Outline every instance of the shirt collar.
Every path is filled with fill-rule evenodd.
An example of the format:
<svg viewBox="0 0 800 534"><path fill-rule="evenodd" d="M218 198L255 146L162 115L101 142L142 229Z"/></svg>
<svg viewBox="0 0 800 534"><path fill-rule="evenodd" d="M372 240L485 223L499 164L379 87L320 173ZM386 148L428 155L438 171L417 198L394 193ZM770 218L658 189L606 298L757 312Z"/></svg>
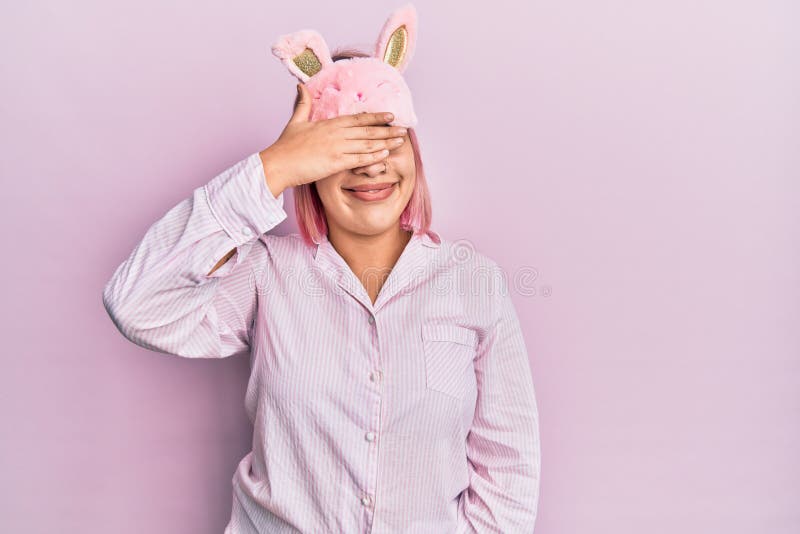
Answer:
<svg viewBox="0 0 800 534"><path fill-rule="evenodd" d="M363 285L328 239L327 235L323 235L319 243L312 248L313 259L316 266L333 278L335 282L370 310L374 313L389 299L407 288L415 279L425 275L419 270L425 268L435 255L428 253L441 247L441 238L438 233L432 230L426 232L413 234L385 281L374 304L370 300Z"/></svg>

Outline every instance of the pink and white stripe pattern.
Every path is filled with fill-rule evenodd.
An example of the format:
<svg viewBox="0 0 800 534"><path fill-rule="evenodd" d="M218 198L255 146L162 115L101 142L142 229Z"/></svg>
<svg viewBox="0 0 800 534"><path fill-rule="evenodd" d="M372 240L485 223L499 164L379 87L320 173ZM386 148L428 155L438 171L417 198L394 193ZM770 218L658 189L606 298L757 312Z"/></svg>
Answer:
<svg viewBox="0 0 800 534"><path fill-rule="evenodd" d="M540 455L538 412L525 342L503 273L494 261L459 242L444 241L434 232L412 236L373 304L362 284L328 240L309 248L297 234L278 236L267 233L286 218L282 194L275 198L268 189L259 153L253 154L211 179L155 222L105 286L102 300L115 325L128 340L150 350L191 358L218 358L249 354L252 369L244 401L254 428L252 450L241 461L232 479L232 513L225 534L285 533L533 533L539 499ZM234 247L236 254L209 277L207 273Z"/></svg>

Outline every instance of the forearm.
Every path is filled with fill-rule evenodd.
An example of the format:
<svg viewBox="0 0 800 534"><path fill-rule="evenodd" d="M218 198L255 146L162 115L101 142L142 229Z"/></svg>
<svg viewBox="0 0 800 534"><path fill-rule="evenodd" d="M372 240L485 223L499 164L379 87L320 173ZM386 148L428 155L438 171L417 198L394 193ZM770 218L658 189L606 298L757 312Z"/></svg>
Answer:
<svg viewBox="0 0 800 534"><path fill-rule="evenodd" d="M264 178L268 189L276 199L286 189L274 163L274 159L270 152L270 147L259 152L259 154L264 170ZM229 251L208 273L209 276L226 263L235 254L236 250L235 248Z"/></svg>
<svg viewBox="0 0 800 534"><path fill-rule="evenodd" d="M271 146L259 152L264 171L266 184L269 190L276 199L286 188L286 181L283 176L283 171L279 163L279 159L275 157L273 152L274 148Z"/></svg>

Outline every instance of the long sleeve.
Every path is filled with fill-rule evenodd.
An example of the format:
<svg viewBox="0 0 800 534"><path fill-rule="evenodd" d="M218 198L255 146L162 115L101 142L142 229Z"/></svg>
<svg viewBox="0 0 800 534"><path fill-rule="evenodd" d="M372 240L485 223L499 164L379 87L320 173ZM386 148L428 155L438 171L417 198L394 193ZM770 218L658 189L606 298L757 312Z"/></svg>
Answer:
<svg viewBox="0 0 800 534"><path fill-rule="evenodd" d="M259 153L254 153L219 174L171 209L151 226L129 256L115 271L103 289L103 303L114 324L126 338L136 344L154 351L191 358L222 358L249 351L249 336L256 306L256 286L259 260L264 260L266 251L259 237L283 221L287 215L283 209L283 192L275 199L268 187ZM208 272L234 247L237 252L209 277Z"/></svg>
<svg viewBox="0 0 800 534"><path fill-rule="evenodd" d="M473 422L467 437L467 452L470 480L469 487L462 492L459 504L459 533L502 533L529 534L533 532L537 514L541 468L538 410L528 357L519 321L510 295L504 285L503 289L494 296L493 325L479 346L475 361L475 369L479 392Z"/></svg>

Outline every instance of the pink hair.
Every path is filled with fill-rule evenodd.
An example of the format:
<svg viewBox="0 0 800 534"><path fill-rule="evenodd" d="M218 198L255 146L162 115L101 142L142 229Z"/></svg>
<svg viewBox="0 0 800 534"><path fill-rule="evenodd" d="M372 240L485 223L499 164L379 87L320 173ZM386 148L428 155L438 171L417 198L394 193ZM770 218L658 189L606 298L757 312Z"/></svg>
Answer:
<svg viewBox="0 0 800 534"><path fill-rule="evenodd" d="M417 136L413 128L407 128L413 150L416 173L415 185L410 198L400 217L399 222L402 229L418 234L426 234L430 228L432 213L429 190L426 179ZM307 245L314 246L321 242L322 237L328 233L327 222L324 207L316 189L316 184L312 182L294 187L295 212L301 236ZM353 57L365 57L369 55L353 49L341 51L333 55L333 60L346 59Z"/></svg>

